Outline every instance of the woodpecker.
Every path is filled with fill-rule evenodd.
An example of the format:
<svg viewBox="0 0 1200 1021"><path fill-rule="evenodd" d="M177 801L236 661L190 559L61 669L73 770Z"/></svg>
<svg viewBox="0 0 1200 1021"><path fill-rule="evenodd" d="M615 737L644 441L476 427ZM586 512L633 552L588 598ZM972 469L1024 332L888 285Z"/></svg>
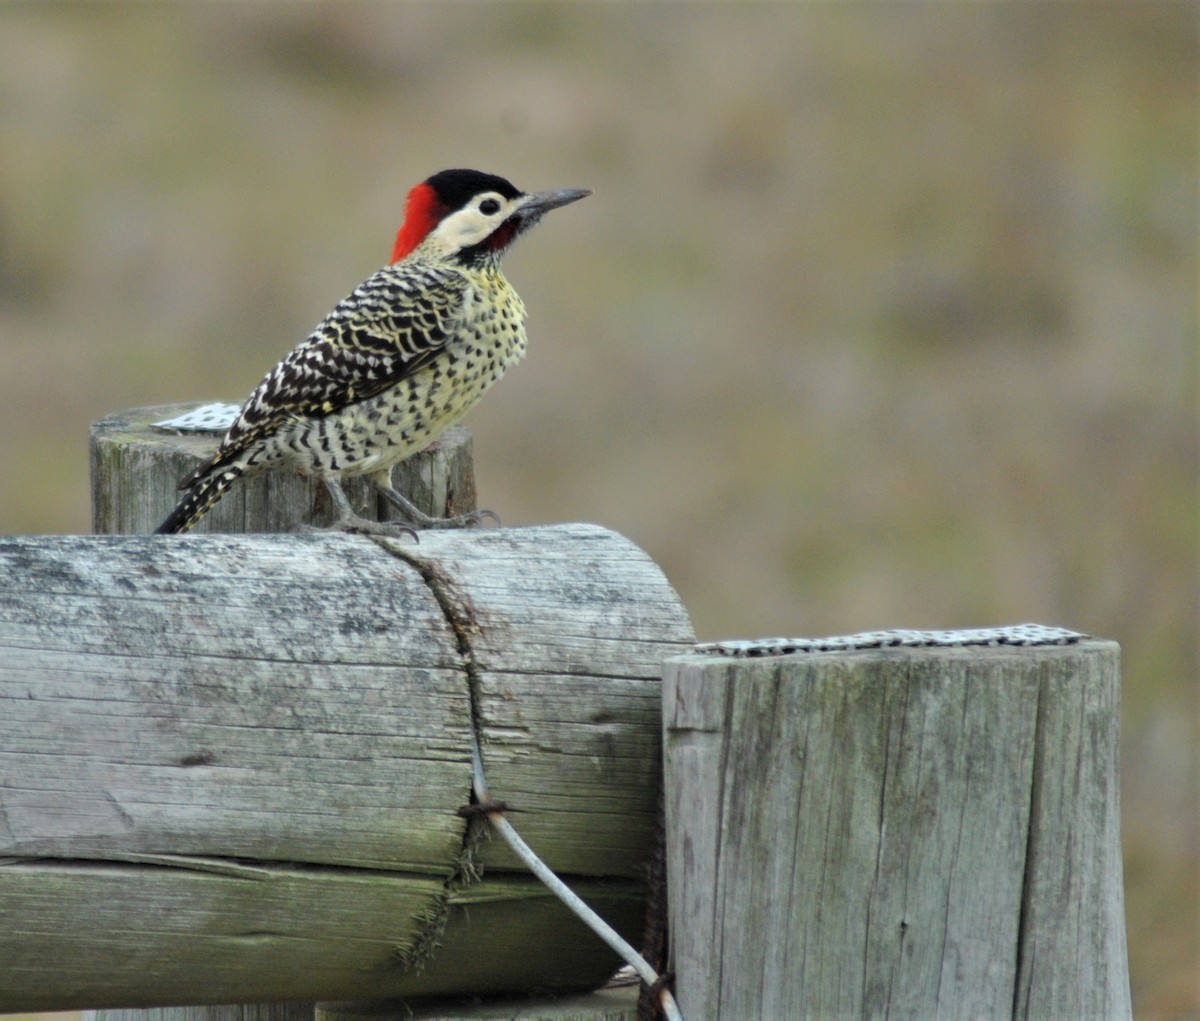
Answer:
<svg viewBox="0 0 1200 1021"><path fill-rule="evenodd" d="M525 305L501 272L501 257L547 212L592 194L584 188L525 193L502 177L473 170L453 169L438 172L410 190L390 263L365 280L265 376L245 402L213 458L183 479L179 487L188 491L156 533L177 533L189 531L240 478L287 465L322 479L338 513L334 526L348 531L386 532L395 530L355 515L339 480L363 474L416 527L455 527L479 522L479 514L431 519L391 486L391 467L435 441L445 428L459 420L507 370L526 354Z"/></svg>

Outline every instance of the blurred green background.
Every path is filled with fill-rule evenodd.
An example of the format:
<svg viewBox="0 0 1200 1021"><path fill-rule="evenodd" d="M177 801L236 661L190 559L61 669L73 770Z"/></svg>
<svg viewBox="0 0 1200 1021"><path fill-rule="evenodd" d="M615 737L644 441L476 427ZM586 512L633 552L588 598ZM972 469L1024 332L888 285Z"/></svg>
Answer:
<svg viewBox="0 0 1200 1021"><path fill-rule="evenodd" d="M946 627L1041 621L1120 640L1124 658L1123 788L1128 920L1135 1007L1139 1018L1200 1018L1197 791L1197 241L1198 23L1192 3L692 5L5 4L0 19L0 532L88 531L87 424L115 409L193 399L238 399L355 284L387 259L407 188L439 168L468 165L504 175L525 189L590 186L595 196L550 217L506 264L530 311L530 356L471 414L482 500L508 523L593 520L631 536L666 569L705 638L829 634L883 627Z"/></svg>

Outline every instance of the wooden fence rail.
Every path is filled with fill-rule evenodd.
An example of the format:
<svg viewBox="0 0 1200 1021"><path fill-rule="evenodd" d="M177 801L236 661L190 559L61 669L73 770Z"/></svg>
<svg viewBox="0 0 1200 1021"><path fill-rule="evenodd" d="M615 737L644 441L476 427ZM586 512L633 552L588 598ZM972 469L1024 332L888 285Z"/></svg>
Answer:
<svg viewBox="0 0 1200 1021"><path fill-rule="evenodd" d="M519 810L526 837L633 939L638 939L658 775L661 660L692 643L687 615L657 567L627 540L592 525L422 534L420 543L348 536L6 537L0 543L0 754L0 917L20 923L0 925L0 1012L114 1005L333 1000L596 985L616 963L495 841L476 845L457 811L470 797L471 733L479 733L491 790Z"/></svg>

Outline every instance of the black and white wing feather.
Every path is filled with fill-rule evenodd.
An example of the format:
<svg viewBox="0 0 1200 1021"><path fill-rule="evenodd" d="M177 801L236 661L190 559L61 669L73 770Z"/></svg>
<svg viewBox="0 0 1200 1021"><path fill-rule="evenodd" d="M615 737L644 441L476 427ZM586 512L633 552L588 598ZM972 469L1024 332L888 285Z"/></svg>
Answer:
<svg viewBox="0 0 1200 1021"><path fill-rule="evenodd" d="M461 273L449 268L409 264L388 266L372 275L335 307L310 336L282 359L251 393L212 460L184 479L179 488L188 489L203 477L235 461L242 452L252 448L296 418L320 418L375 395L412 375L436 357L458 330L470 282Z"/></svg>

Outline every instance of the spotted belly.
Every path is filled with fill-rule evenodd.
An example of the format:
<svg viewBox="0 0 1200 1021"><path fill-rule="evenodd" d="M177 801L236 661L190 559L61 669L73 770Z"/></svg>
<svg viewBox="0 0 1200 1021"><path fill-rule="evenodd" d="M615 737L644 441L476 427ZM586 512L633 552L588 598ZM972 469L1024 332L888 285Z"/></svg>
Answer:
<svg viewBox="0 0 1200 1021"><path fill-rule="evenodd" d="M279 431L262 468L284 463L317 476L340 478L373 473L387 469L422 450L467 413L515 360L502 358L493 349L467 351L440 359L381 393L325 416L299 418Z"/></svg>

